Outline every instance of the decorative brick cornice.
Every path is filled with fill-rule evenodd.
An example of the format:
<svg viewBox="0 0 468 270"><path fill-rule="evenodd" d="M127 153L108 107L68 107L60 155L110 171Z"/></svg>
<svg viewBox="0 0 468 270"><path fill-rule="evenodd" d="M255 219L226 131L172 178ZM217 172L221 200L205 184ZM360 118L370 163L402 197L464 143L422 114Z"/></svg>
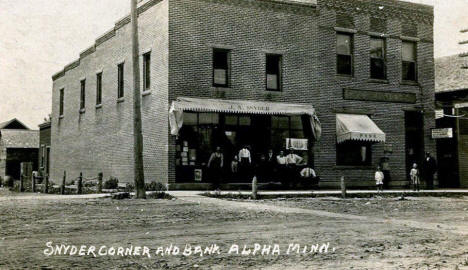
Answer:
<svg viewBox="0 0 468 270"><path fill-rule="evenodd" d="M80 62L80 59L78 59L74 61L64 67L64 71L66 74L66 72L71 70L79 66Z"/></svg>
<svg viewBox="0 0 468 270"><path fill-rule="evenodd" d="M317 14L317 8L316 1L287 0L202 0L202 1L229 5L238 6L269 9L275 11L289 12L293 13L302 14Z"/></svg>
<svg viewBox="0 0 468 270"><path fill-rule="evenodd" d="M95 43L95 47L96 47L115 36L115 28L110 30L103 35L96 39Z"/></svg>
<svg viewBox="0 0 468 270"><path fill-rule="evenodd" d="M425 5L393 0L382 0L378 1L372 0L320 0L319 3L320 8L324 7L325 8L351 14L369 14L372 16L384 18L391 18L396 16L408 21L416 22L420 22L428 24L433 24L434 18L433 11L433 7Z"/></svg>
<svg viewBox="0 0 468 270"><path fill-rule="evenodd" d="M52 75L52 80L54 81L64 76L65 74L64 70L62 70Z"/></svg>
<svg viewBox="0 0 468 270"><path fill-rule="evenodd" d="M94 44L93 46L92 46L80 53L80 59L82 59L91 54L95 52L96 48Z"/></svg>

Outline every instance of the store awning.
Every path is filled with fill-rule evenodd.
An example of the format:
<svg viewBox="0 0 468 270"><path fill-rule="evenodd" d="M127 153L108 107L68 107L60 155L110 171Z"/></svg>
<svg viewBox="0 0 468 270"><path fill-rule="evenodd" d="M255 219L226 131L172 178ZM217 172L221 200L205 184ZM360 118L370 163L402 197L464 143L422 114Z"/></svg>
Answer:
<svg viewBox="0 0 468 270"><path fill-rule="evenodd" d="M336 114L336 126L337 142L340 143L350 140L360 141L379 142L385 142L386 136L384 132L366 115L350 114Z"/></svg>
<svg viewBox="0 0 468 270"><path fill-rule="evenodd" d="M257 101L237 100L211 99L197 98L180 97L172 103L169 112L169 117L172 135L178 135L179 131L183 124L183 112L186 111L207 112L226 113L252 114L281 115L307 115L311 116L311 120L312 130L317 141L321 135L321 127L320 122L312 105L302 104L295 104L272 102Z"/></svg>

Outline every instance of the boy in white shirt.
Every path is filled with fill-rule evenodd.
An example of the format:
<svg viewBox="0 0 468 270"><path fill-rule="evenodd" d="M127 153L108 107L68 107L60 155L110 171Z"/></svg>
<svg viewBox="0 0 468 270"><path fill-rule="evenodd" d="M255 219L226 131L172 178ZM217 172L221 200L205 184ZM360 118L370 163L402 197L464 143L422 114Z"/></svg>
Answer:
<svg viewBox="0 0 468 270"><path fill-rule="evenodd" d="M413 190L415 191L419 191L419 185L420 181L419 176L419 171L415 162L413 165L413 167L410 172L410 176L413 186Z"/></svg>
<svg viewBox="0 0 468 270"><path fill-rule="evenodd" d="M376 171L375 174L375 179L378 193L383 191L383 185L384 175L382 171L381 170L380 166L378 166Z"/></svg>

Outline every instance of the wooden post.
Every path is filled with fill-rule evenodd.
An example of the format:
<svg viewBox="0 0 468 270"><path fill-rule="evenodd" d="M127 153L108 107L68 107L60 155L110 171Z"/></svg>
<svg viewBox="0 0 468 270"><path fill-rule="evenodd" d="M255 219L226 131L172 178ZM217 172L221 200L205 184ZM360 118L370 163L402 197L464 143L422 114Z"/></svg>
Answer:
<svg viewBox="0 0 468 270"><path fill-rule="evenodd" d="M257 193L258 189L257 182L257 178L258 177L254 176L252 182L252 199L255 200L257 199Z"/></svg>
<svg viewBox="0 0 468 270"><path fill-rule="evenodd" d="M64 173L62 181L61 190L61 194L63 195L65 194L66 180L66 171L64 171Z"/></svg>
<svg viewBox="0 0 468 270"><path fill-rule="evenodd" d="M22 162L20 165L20 187L20 192L24 192L25 190L25 186L24 188L25 181L29 181L32 176L32 163L30 162Z"/></svg>
<svg viewBox="0 0 468 270"><path fill-rule="evenodd" d="M33 174L31 179L32 179L31 185L32 184L31 188L33 193L37 192L36 191L36 177L37 173Z"/></svg>
<svg viewBox="0 0 468 270"><path fill-rule="evenodd" d="M19 192L24 192L24 183L23 185L24 177L25 177L21 172L20 179L19 188Z"/></svg>
<svg viewBox="0 0 468 270"><path fill-rule="evenodd" d="M101 171L98 175L98 186L97 193L102 193L103 181L103 174Z"/></svg>
<svg viewBox="0 0 468 270"><path fill-rule="evenodd" d="M83 185L82 180L83 182L83 176L81 171L80 174L80 175L78 179L77 190L77 194L82 194L82 189Z"/></svg>
<svg viewBox="0 0 468 270"><path fill-rule="evenodd" d="M49 190L48 191L49 181L49 175L47 172L44 176L44 193L47 194Z"/></svg>
<svg viewBox="0 0 468 270"><path fill-rule="evenodd" d="M136 192L136 197L140 199L146 199L146 194L144 178L143 155L143 144L141 110L140 74L139 57L138 21L137 0L131 0L131 23L132 45L132 56L133 78L133 119L134 153L134 180Z"/></svg>
<svg viewBox="0 0 468 270"><path fill-rule="evenodd" d="M346 189L345 178L343 175L341 178L341 188L342 198L345 199L346 197Z"/></svg>

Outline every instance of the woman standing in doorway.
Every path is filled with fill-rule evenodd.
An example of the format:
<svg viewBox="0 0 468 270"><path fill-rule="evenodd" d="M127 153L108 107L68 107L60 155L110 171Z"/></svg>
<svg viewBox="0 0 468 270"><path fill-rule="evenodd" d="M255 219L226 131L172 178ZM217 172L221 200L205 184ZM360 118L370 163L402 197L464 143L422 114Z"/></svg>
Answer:
<svg viewBox="0 0 468 270"><path fill-rule="evenodd" d="M224 161L224 157L222 152L221 151L221 147L217 146L215 152L211 154L210 158L208 162L207 166L210 171L211 176L214 189L219 189L220 183L222 179L222 170Z"/></svg>

